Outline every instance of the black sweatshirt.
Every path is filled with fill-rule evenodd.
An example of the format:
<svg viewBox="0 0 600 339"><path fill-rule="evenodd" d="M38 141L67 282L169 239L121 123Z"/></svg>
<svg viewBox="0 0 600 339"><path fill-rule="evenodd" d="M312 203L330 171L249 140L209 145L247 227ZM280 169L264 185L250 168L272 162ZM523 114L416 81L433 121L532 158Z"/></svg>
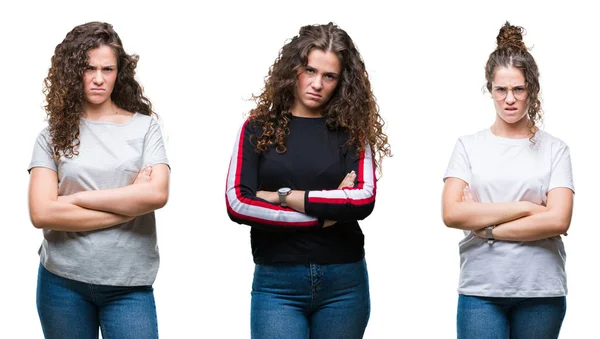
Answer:
<svg viewBox="0 0 600 339"><path fill-rule="evenodd" d="M274 264L278 263L299 264L315 263L326 264L351 263L362 259L364 255L364 238L357 221L366 218L374 208L376 188L373 157L370 149L367 145L364 151L357 155L356 148L343 146L348 139L348 134L342 130L330 130L326 127L324 118L301 118L292 116L289 126L290 132L286 139L286 152L282 154L276 152L274 147L260 154L256 152L255 146L263 127L248 119L241 128L236 141L227 178L226 198L228 214L233 221L251 226L251 240L254 262L258 264ZM283 187L289 187L294 190L305 190L305 214L273 204L256 197L256 190L276 191ZM357 173L357 179L353 188L337 189L345 175L353 170ZM338 222L330 227L322 228L324 220L333 220Z"/></svg>

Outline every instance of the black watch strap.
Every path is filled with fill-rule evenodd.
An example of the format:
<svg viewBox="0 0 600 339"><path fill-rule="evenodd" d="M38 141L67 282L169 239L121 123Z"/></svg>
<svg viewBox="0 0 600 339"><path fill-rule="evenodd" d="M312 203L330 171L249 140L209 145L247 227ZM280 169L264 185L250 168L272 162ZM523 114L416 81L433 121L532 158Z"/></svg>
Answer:
<svg viewBox="0 0 600 339"><path fill-rule="evenodd" d="M495 225L491 225L491 226L486 227L486 236L488 244L490 244L490 245L494 243L495 239L493 235L493 230L495 227Z"/></svg>

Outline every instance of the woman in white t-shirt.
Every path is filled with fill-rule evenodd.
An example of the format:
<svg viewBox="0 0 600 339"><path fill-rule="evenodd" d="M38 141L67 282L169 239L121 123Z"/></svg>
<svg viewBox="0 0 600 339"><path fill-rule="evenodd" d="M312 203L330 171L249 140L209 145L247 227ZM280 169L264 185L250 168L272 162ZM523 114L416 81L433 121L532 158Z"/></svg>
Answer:
<svg viewBox="0 0 600 339"><path fill-rule="evenodd" d="M459 244L461 270L460 274L457 325L458 338L557 338L566 310L566 295L565 252L561 237L569 228L572 212L574 187L568 146L562 141L539 129L537 125L541 116L539 75L536 63L522 41L523 28L510 25L508 21L500 30L497 49L490 54L486 67L486 86L492 96L497 118L492 126L477 133L459 138L444 176L443 205L443 221L449 227L463 229L465 237Z"/></svg>
<svg viewBox="0 0 600 339"><path fill-rule="evenodd" d="M159 124L152 117L152 107L134 76L138 58L125 52L121 40L109 23L91 22L74 27L56 47L45 85L48 125L36 139L30 166L29 210L32 223L36 228L43 229L44 237L40 251L37 291L37 308L45 339L97 339L100 327L103 338L158 338L157 316L152 285L157 273L159 262L154 211L164 206L168 197L169 168Z"/></svg>

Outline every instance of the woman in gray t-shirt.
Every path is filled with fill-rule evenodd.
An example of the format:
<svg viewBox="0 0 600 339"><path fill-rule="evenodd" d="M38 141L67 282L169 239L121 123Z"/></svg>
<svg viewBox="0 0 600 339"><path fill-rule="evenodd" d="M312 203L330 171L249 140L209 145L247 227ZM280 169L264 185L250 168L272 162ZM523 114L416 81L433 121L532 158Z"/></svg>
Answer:
<svg viewBox="0 0 600 339"><path fill-rule="evenodd" d="M489 57L486 67L487 88L492 95L497 117L492 126L477 133L459 138L444 176L443 219L447 226L464 230L465 237L459 244L461 270L460 274L457 325L458 338L557 338L566 310L566 294L565 251L561 237L569 228L571 219L574 187L568 146L561 140L539 129L537 123L541 116L539 75L536 63L522 41L523 28L505 23L497 37L498 47Z"/></svg>
<svg viewBox="0 0 600 339"><path fill-rule="evenodd" d="M37 137L30 166L29 210L33 226L43 229L44 239L39 252L41 263L38 276L37 307L45 338L97 338L100 327L104 337L127 338L156 338L158 334L152 284L155 279L159 262L154 212L165 205L168 197L169 169L159 125L152 117L152 106L134 77L138 56L125 53L120 39L109 23L91 22L74 28L56 48L45 84L48 125Z"/></svg>

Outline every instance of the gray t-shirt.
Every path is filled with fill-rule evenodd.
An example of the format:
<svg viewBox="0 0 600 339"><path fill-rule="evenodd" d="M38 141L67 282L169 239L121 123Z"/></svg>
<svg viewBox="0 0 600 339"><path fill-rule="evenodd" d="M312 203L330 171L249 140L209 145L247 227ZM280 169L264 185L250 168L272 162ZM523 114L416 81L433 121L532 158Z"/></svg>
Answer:
<svg viewBox="0 0 600 339"><path fill-rule="evenodd" d="M136 113L127 123L121 125L107 122L100 122L81 119L78 154L70 159L62 157L56 162L53 156L52 145L47 127L40 133L36 141L29 170L35 167L45 167L58 172L58 196L69 195L80 191L118 188L132 184L141 168L146 165L168 164L160 128L156 120L149 116ZM132 286L151 285L155 280L159 264L159 253L157 244L154 212L137 217L131 221L105 229L86 232L72 232L44 230L44 239L39 251L41 262L47 270L62 277L93 284L120 286Z"/></svg>
<svg viewBox="0 0 600 339"><path fill-rule="evenodd" d="M537 131L534 145L527 139L510 139L496 136L488 128L475 134L459 138L443 179L453 177L461 179L468 183L476 201L485 203L523 201L529 201L537 204L546 205L548 191L554 188L563 187L574 190L569 148L564 142L543 131ZM465 295L493 297L548 297L563 296L567 294L565 266L566 253L560 236L529 242L496 241L492 246L469 231L465 231L465 238L459 242L460 262L461 271L458 292Z"/></svg>

